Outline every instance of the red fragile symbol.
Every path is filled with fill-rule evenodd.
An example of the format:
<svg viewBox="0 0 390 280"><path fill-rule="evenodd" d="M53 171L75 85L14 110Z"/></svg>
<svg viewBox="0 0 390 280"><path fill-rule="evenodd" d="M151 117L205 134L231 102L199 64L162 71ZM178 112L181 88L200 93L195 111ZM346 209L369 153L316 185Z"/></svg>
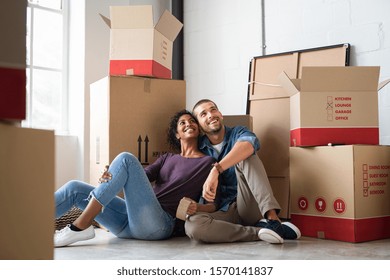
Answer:
<svg viewBox="0 0 390 280"><path fill-rule="evenodd" d="M346 209L346 205L344 201L340 198L339 198L335 200L333 204L334 209L336 213L340 214L344 213Z"/></svg>
<svg viewBox="0 0 390 280"><path fill-rule="evenodd" d="M298 207L302 210L306 210L308 207L308 202L307 198L302 196L302 198L301 196L298 200Z"/></svg>

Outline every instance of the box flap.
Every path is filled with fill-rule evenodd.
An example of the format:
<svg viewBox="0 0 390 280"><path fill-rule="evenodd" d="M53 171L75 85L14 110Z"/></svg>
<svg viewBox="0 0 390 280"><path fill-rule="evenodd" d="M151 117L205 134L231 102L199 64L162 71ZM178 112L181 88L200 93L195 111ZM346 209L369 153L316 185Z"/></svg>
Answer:
<svg viewBox="0 0 390 280"><path fill-rule="evenodd" d="M148 29L153 28L153 14L152 5L137 5L135 6L110 6L110 10L111 28L114 29Z"/></svg>
<svg viewBox="0 0 390 280"><path fill-rule="evenodd" d="M299 80L295 79L290 79L287 74L283 71L279 76L278 78L280 83L287 93L291 96L299 92Z"/></svg>
<svg viewBox="0 0 390 280"><path fill-rule="evenodd" d="M111 27L111 23L110 19L106 17L99 13L99 14L103 20L107 25L110 29Z"/></svg>
<svg viewBox="0 0 390 280"><path fill-rule="evenodd" d="M172 15L169 11L165 10L155 27L155 29L165 36L166 37L171 41L173 42L179 33L183 26L183 25L177 18Z"/></svg>
<svg viewBox="0 0 390 280"><path fill-rule="evenodd" d="M390 79L386 79L388 80L385 80L379 83L378 88L378 92L380 90L389 83L390 83Z"/></svg>
<svg viewBox="0 0 390 280"><path fill-rule="evenodd" d="M337 66L333 67L303 67L302 71L301 92L334 91L377 91L380 67L376 66L358 66L348 67Z"/></svg>

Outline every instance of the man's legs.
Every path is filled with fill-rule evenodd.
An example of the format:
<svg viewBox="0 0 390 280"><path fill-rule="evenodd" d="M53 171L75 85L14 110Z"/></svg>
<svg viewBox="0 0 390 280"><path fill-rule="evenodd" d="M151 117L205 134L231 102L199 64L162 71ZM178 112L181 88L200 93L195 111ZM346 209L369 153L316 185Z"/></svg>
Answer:
<svg viewBox="0 0 390 280"><path fill-rule="evenodd" d="M245 225L253 225L263 217L268 218L271 216L265 217L267 212L274 215L273 219L278 219L277 214L280 210L280 206L275 198L264 167L260 159L257 155L254 155L236 165L237 184L237 206L239 215Z"/></svg>
<svg viewBox="0 0 390 280"><path fill-rule="evenodd" d="M213 213L199 213L189 217L185 224L186 234L192 239L209 243L235 242L238 241L255 241L259 240L258 234L259 228L239 225L240 220L238 214L236 203L232 203L227 212L221 211L217 211Z"/></svg>

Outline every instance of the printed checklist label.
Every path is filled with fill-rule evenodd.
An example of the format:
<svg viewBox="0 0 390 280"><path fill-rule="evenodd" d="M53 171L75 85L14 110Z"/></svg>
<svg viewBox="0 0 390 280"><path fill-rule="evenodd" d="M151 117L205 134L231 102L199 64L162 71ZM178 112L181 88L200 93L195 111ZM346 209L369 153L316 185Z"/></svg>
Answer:
<svg viewBox="0 0 390 280"><path fill-rule="evenodd" d="M352 97L348 96L335 96L337 97L331 96L327 96L326 104L327 118L328 121L348 121L353 111L352 110Z"/></svg>
<svg viewBox="0 0 390 280"><path fill-rule="evenodd" d="M387 186L389 186L389 181L390 165L378 165L362 164L362 191L363 197L368 197L374 195L384 195L386 190Z"/></svg>

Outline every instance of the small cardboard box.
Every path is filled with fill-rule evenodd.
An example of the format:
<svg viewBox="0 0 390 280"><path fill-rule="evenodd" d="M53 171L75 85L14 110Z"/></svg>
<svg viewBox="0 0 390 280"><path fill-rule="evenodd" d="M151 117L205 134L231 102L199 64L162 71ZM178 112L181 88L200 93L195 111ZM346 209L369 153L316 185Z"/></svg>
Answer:
<svg viewBox="0 0 390 280"><path fill-rule="evenodd" d="M170 119L176 112L185 109L186 95L185 81L181 80L160 79L130 76L107 76L90 85L90 181L92 185L96 185L105 166L111 163L114 158L121 152L130 152L136 156L144 166L156 161L157 157L170 150L167 143L167 130Z"/></svg>
<svg viewBox="0 0 390 280"><path fill-rule="evenodd" d="M314 146L325 145L329 143L342 144L379 144L378 101L378 83L380 67L356 66L354 67L303 67L301 79L289 79L286 73L281 73L280 81L284 88L292 95L290 99L290 146Z"/></svg>
<svg viewBox="0 0 390 280"><path fill-rule="evenodd" d="M24 120L26 117L26 21L27 1L21 0L7 2L3 1L0 4L0 9L2 11L0 18L0 31L2 38L0 46L0 119L16 121ZM12 25L12 31L10 28Z"/></svg>
<svg viewBox="0 0 390 280"><path fill-rule="evenodd" d="M347 145L343 146L290 147L291 195L291 221L300 228L302 235L307 236L351 242L360 242L381 239L390 238L390 146L364 145Z"/></svg>
<svg viewBox="0 0 390 280"><path fill-rule="evenodd" d="M54 255L53 243L54 223L54 201L55 169L54 132L50 131L17 127L0 123L0 212L2 218L0 236L0 259L19 260L36 260L53 259Z"/></svg>
<svg viewBox="0 0 390 280"><path fill-rule="evenodd" d="M101 15L110 28L110 64L109 75L129 75L148 76L160 78L172 78L172 61L173 43L182 28L183 24L170 13L166 9L155 26L153 22L153 12L152 5L138 5L133 6L110 6L110 19Z"/></svg>

